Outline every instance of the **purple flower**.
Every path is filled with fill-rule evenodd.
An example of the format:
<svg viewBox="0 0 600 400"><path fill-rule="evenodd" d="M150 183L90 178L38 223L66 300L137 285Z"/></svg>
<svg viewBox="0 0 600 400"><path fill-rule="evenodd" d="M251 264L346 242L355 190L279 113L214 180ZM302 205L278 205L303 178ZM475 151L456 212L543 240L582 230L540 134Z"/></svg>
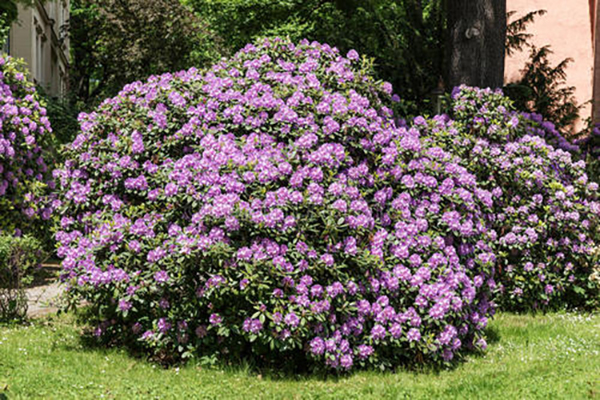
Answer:
<svg viewBox="0 0 600 400"><path fill-rule="evenodd" d="M347 370L351 369L351 368L353 364L353 358L351 354L345 354L340 357L340 366L345 369Z"/></svg>
<svg viewBox="0 0 600 400"><path fill-rule="evenodd" d="M333 256L330 255L332 254L325 254L321 256L321 261L327 266L333 266L335 261L334 260Z"/></svg>
<svg viewBox="0 0 600 400"><path fill-rule="evenodd" d="M173 183L168 183L165 187L164 192L165 196L170 197L174 196L177 193L178 189L177 185L176 185Z"/></svg>
<svg viewBox="0 0 600 400"><path fill-rule="evenodd" d="M299 324L300 320L298 316L293 312L290 312L285 316L284 321L286 324L292 327L297 327Z"/></svg>
<svg viewBox="0 0 600 400"><path fill-rule="evenodd" d="M449 361L453 359L454 355L454 353L449 349L444 349L442 353L442 357L444 360L445 361Z"/></svg>
<svg viewBox="0 0 600 400"><path fill-rule="evenodd" d="M238 250L237 255L238 259L248 261L246 260L250 260L252 257L253 253L251 249L247 247L243 247Z"/></svg>
<svg viewBox="0 0 600 400"><path fill-rule="evenodd" d="M321 355L324 353L325 349L325 344L322 338L318 337L313 338L310 343L311 352L315 355Z"/></svg>
<svg viewBox="0 0 600 400"><path fill-rule="evenodd" d="M141 338L143 340L147 340L145 341L151 340L154 336L154 332L150 330L149 330L145 332L144 333Z"/></svg>
<svg viewBox="0 0 600 400"><path fill-rule="evenodd" d="M407 337L408 341L412 342L419 341L421 338L421 334L419 330L415 328L411 328L407 333Z"/></svg>
<svg viewBox="0 0 600 400"><path fill-rule="evenodd" d="M162 248L157 248L154 250L152 250L148 253L147 258L148 262L153 263L154 263L162 259L166 256L166 251Z"/></svg>
<svg viewBox="0 0 600 400"><path fill-rule="evenodd" d="M481 338L477 340L475 344L478 349L482 350L486 350L487 348L487 343L485 339L483 338Z"/></svg>
<svg viewBox="0 0 600 400"><path fill-rule="evenodd" d="M167 271L162 270L155 272L154 277L155 281L159 283L166 283L168 282L170 278L167 272Z"/></svg>
<svg viewBox="0 0 600 400"><path fill-rule="evenodd" d="M213 325L219 325L221 324L223 320L221 316L218 314L214 313L210 315L209 320L210 324Z"/></svg>
<svg viewBox="0 0 600 400"><path fill-rule="evenodd" d="M378 324L374 325L374 326L371 331L371 337L375 340L381 340L385 338L386 334L386 329L382 326Z"/></svg>
<svg viewBox="0 0 600 400"><path fill-rule="evenodd" d="M372 355L374 351L373 347L372 347L368 345L359 345L357 348L357 356L361 359L365 359Z"/></svg>
<svg viewBox="0 0 600 400"><path fill-rule="evenodd" d="M120 310L124 312L129 311L132 307L132 306L131 302L124 300L120 300L118 305L119 309Z"/></svg>
<svg viewBox="0 0 600 400"><path fill-rule="evenodd" d="M157 326L158 330L162 333L166 333L167 332L171 329L171 325L166 318L160 318L158 321Z"/></svg>
<svg viewBox="0 0 600 400"><path fill-rule="evenodd" d="M133 240L128 243L129 248L135 253L139 253L141 249L141 247L140 243L136 240Z"/></svg>
<svg viewBox="0 0 600 400"><path fill-rule="evenodd" d="M170 307L170 303L169 302L166 298L162 298L159 302L159 304L160 308L164 309L168 309Z"/></svg>
<svg viewBox="0 0 600 400"><path fill-rule="evenodd" d="M263 327L263 323L258 319L254 319L248 318L244 321L243 326L243 330L246 332L254 333L258 333Z"/></svg>
<svg viewBox="0 0 600 400"><path fill-rule="evenodd" d="M402 328L401 324L397 323L394 323L389 329L389 331L393 338L396 339L400 338L402 333Z"/></svg>
<svg viewBox="0 0 600 400"><path fill-rule="evenodd" d="M350 60L352 60L354 61L359 59L359 54L353 49L352 49L347 53L346 57Z"/></svg>

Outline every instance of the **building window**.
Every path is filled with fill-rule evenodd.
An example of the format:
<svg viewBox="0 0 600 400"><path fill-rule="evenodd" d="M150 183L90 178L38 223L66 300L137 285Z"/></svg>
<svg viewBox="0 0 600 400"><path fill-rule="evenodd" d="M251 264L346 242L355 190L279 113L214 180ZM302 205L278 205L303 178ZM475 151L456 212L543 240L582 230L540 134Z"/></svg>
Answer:
<svg viewBox="0 0 600 400"><path fill-rule="evenodd" d="M35 78L38 84L45 85L45 67L46 59L45 54L46 40L44 36L39 33L36 37L36 61Z"/></svg>

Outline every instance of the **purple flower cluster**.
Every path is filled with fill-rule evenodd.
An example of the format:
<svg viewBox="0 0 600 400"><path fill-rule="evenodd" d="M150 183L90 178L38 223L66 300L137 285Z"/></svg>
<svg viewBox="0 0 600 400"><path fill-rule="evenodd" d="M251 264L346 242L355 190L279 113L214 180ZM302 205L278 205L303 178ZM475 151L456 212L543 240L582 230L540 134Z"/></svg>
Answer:
<svg viewBox="0 0 600 400"><path fill-rule="evenodd" d="M396 126L386 102L391 100L391 88L374 80L355 51L345 57L328 45L304 41L297 45L276 38L251 45L202 74L194 69L130 84L94 112L81 117L81 133L67 150L68 162L54 174L60 185L62 228L57 234L64 278L74 299L85 299L99 312L103 334L138 341L150 351L234 352L242 341L254 350L273 349L269 356L279 359L299 350L316 363L340 370L377 365L394 365L420 354L433 361L448 360L464 349L482 342L483 331L495 305L490 301L495 261L484 216L493 203L493 194L477 186L476 177L465 169L458 158L421 138L419 130Z"/></svg>
<svg viewBox="0 0 600 400"><path fill-rule="evenodd" d="M49 169L43 157L43 149L51 131L45 108L40 103L33 84L26 79L24 67L20 61L5 55L0 55L0 231L6 231L11 234L35 229L37 219L49 220L52 212L51 207L44 198L45 190L53 185L49 178Z"/></svg>

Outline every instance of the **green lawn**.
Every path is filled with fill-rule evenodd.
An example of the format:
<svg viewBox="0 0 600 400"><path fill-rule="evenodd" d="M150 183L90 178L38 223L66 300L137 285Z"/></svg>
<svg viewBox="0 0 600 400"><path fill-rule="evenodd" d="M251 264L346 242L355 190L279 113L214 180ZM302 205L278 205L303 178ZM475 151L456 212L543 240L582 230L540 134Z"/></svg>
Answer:
<svg viewBox="0 0 600 400"><path fill-rule="evenodd" d="M122 350L90 348L83 345L72 317L66 316L36 320L30 327L0 327L0 399L31 398L243 398L331 398L354 399L404 398L559 399L600 399L600 315L554 314L539 316L500 314L491 323L492 342L485 356L472 356L452 369L435 372L403 372L395 373L361 372L339 378L303 377L277 379L260 376L242 367L224 370L199 368L191 363L182 368L165 369L131 356Z"/></svg>

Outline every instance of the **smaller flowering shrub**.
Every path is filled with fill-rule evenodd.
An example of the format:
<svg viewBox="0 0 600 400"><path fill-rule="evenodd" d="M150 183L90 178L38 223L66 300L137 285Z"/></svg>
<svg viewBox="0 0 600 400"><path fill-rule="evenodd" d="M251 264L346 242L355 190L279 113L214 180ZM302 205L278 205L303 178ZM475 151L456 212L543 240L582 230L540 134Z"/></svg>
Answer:
<svg viewBox="0 0 600 400"><path fill-rule="evenodd" d="M21 62L5 55L0 55L0 230L11 234L23 231L37 231L43 229L37 220L49 220L52 211L45 198L46 189L53 186L48 167L44 159L44 150L47 146L51 130L45 109L40 103L33 84L26 79L24 67Z"/></svg>
<svg viewBox="0 0 600 400"><path fill-rule="evenodd" d="M441 115L430 121L419 119L414 123L435 142L448 148L462 157L468 170L477 175L480 186L490 191L494 197L494 211L486 218L496 237L495 247L498 258L497 277L500 283L498 301L502 307L519 310L561 305L580 306L593 303L598 297L598 286L588 278L597 262L593 250L597 239L600 208L597 183L588 180L584 161L575 161L569 152L549 145L544 138L549 136L554 142L561 143L553 125L540 120L537 116L523 115L514 111L510 101L499 91L461 87L453 93L452 113L455 121Z"/></svg>
<svg viewBox="0 0 600 400"><path fill-rule="evenodd" d="M373 80L365 63L353 50L344 57L331 46L305 41L297 45L278 39L249 46L202 74L195 70L159 76L126 86L116 98L106 100L95 112L81 116L82 132L69 147L64 167L56 171L62 215L58 254L64 258L62 275L74 300L87 299L98 318L98 337L125 340L161 357L186 357L192 354L250 356L262 361L287 361L338 370L373 366L388 368L418 360L443 363L468 348L485 349L484 329L494 307L490 300L494 260L483 215L492 205L492 194L478 187L475 179L450 152L421 141L418 130L395 127L387 101L391 99L391 85Z"/></svg>

